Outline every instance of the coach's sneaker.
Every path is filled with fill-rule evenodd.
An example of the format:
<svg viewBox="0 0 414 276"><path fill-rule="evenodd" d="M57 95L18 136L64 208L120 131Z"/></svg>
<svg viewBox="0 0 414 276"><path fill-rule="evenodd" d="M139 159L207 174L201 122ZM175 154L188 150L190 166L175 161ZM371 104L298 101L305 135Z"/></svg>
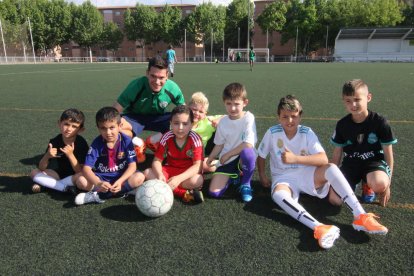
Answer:
<svg viewBox="0 0 414 276"><path fill-rule="evenodd" d="M157 134L150 136L147 137L145 141L145 144L147 148L154 152L158 149L160 138L161 140L162 135L161 133L157 133Z"/></svg>
<svg viewBox="0 0 414 276"><path fill-rule="evenodd" d="M250 202L252 200L253 196L251 186L248 184L242 184L239 189L240 191L241 197L244 202Z"/></svg>
<svg viewBox="0 0 414 276"><path fill-rule="evenodd" d="M134 137L132 140L132 142L134 145L134 149L136 154L137 160L138 163L142 163L146 161L145 150L146 148L145 143L142 139L138 137Z"/></svg>
<svg viewBox="0 0 414 276"><path fill-rule="evenodd" d="M353 221L352 225L355 230L360 231L364 231L371 234L378 234L385 235L388 233L388 229L377 221L376 218L380 218L372 213L367 213L365 214L361 214Z"/></svg>
<svg viewBox="0 0 414 276"><path fill-rule="evenodd" d="M105 201L100 199L98 194L97 192L89 191L91 192L84 193L80 193L76 196L75 200L75 204L78 205L82 205L84 204L96 202L97 203L104 203Z"/></svg>
<svg viewBox="0 0 414 276"><path fill-rule="evenodd" d="M35 193L40 193L42 190L42 186L36 183L34 183L31 188L32 192Z"/></svg>
<svg viewBox="0 0 414 276"><path fill-rule="evenodd" d="M204 197L202 191L198 190L187 190L183 197L183 202L188 203L194 203L198 204L199 203L203 203L204 201Z"/></svg>
<svg viewBox="0 0 414 276"><path fill-rule="evenodd" d="M363 183L362 186L362 202L365 203L370 203L374 202L374 201L376 197L375 192L369 187L367 183Z"/></svg>
<svg viewBox="0 0 414 276"><path fill-rule="evenodd" d="M316 226L314 230L314 238L318 240L318 243L320 247L324 249L328 249L332 247L333 246L336 239L339 238L340 234L340 229L337 227L333 225L326 225L323 224Z"/></svg>

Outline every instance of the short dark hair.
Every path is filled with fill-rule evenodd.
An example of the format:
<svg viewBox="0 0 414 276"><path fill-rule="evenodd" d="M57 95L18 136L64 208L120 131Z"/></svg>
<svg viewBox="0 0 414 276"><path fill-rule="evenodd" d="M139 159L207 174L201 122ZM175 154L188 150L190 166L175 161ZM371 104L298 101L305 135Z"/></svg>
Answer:
<svg viewBox="0 0 414 276"><path fill-rule="evenodd" d="M233 82L235 83L231 83L224 88L223 95L222 94L223 101L228 100L242 99L243 101L247 99L247 93L245 88L244 85L240 84L241 83Z"/></svg>
<svg viewBox="0 0 414 276"><path fill-rule="evenodd" d="M368 87L366 83L363 80L359 79L352 79L352 80L345 82L342 89L342 96L352 96L356 93L354 92L361 87Z"/></svg>
<svg viewBox="0 0 414 276"><path fill-rule="evenodd" d="M63 111L63 112L60 117L60 121L68 120L71 122L78 123L80 124L80 128L83 128L84 126L85 121L85 117L83 112L75 108L70 108Z"/></svg>
<svg viewBox="0 0 414 276"><path fill-rule="evenodd" d="M117 109L113 107L109 106L105 107L104 107L98 110L96 114L96 124L98 127L100 122L101 123L109 121L116 121L119 125L121 122L121 116Z"/></svg>
<svg viewBox="0 0 414 276"><path fill-rule="evenodd" d="M291 111L296 112L298 111L300 116L301 114L302 116L303 109L301 104L297 98L293 95L288 95L286 96L281 98L279 102L277 110L277 114L280 115L281 110Z"/></svg>
<svg viewBox="0 0 414 276"><path fill-rule="evenodd" d="M185 114L189 115L190 121L192 124L194 121L194 116L192 111L190 107L186 105L177 105L171 112L170 122L171 120L172 122L173 117L178 114Z"/></svg>
<svg viewBox="0 0 414 276"><path fill-rule="evenodd" d="M168 65L166 61L160 56L156 56L152 58L149 61L147 70L150 71L151 67L155 67L159 69L168 69Z"/></svg>

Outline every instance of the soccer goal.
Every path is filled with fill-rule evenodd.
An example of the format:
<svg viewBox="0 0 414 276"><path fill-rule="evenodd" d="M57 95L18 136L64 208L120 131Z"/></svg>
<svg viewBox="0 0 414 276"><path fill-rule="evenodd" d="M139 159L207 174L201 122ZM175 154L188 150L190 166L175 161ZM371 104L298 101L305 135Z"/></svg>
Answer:
<svg viewBox="0 0 414 276"><path fill-rule="evenodd" d="M243 62L247 62L249 59L249 50L251 49L245 48L229 48L228 51L228 61L231 62L238 62L236 61ZM258 62L269 62L269 48L253 48L253 49L255 53L255 61Z"/></svg>

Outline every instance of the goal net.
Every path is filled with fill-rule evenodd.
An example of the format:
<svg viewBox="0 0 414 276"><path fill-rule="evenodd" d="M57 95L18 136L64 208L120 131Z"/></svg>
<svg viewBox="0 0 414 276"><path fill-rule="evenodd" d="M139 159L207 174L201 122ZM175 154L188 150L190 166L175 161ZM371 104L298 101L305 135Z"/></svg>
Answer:
<svg viewBox="0 0 414 276"><path fill-rule="evenodd" d="M249 61L249 50L251 49L245 48L229 48L228 51L228 61L231 62L237 62L237 61L241 62L245 62ZM269 48L253 48L253 49L255 53L255 61L258 62L269 62Z"/></svg>
<svg viewBox="0 0 414 276"><path fill-rule="evenodd" d="M0 63L9 62L25 62L33 60L32 51L32 46L30 42L28 23L20 24L12 24L9 22L0 18L0 25L1 29L0 40Z"/></svg>

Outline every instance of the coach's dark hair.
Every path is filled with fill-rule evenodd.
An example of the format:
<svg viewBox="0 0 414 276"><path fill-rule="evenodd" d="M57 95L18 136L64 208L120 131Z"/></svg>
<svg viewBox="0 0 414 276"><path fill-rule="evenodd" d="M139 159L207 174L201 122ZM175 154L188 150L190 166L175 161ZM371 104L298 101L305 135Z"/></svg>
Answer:
<svg viewBox="0 0 414 276"><path fill-rule="evenodd" d="M160 56L158 55L150 59L148 65L148 69L146 70L150 71L151 67L155 67L159 69L168 69L168 65L165 59L164 59Z"/></svg>
<svg viewBox="0 0 414 276"><path fill-rule="evenodd" d="M85 121L85 117L83 112L75 108L71 108L64 111L63 112L60 117L60 122L65 121L63 120L68 120L71 122L78 123L80 124L80 128L83 128L84 126Z"/></svg>
<svg viewBox="0 0 414 276"><path fill-rule="evenodd" d="M225 88L222 95L223 101L227 100L231 100L242 99L243 101L247 99L247 93L245 88L244 85L240 84L241 83L233 82L235 83L231 83L225 87Z"/></svg>
<svg viewBox="0 0 414 276"><path fill-rule="evenodd" d="M108 121L116 121L119 125L121 122L121 116L117 109L113 107L107 106L109 107L104 107L99 110L98 111L96 114L96 123L98 127L99 125L99 123L107 122Z"/></svg>
<svg viewBox="0 0 414 276"><path fill-rule="evenodd" d="M345 82L342 89L342 95L345 96L353 96L355 93L355 91L362 87L368 87L366 83L363 80L359 79L352 79L352 80Z"/></svg>
<svg viewBox="0 0 414 276"><path fill-rule="evenodd" d="M189 115L190 121L192 124L194 121L194 116L192 111L190 107L186 105L177 105L171 112L171 116L170 121L172 121L173 117L178 114L187 114Z"/></svg>
<svg viewBox="0 0 414 276"><path fill-rule="evenodd" d="M277 114L280 115L282 109L283 110L297 112L299 112L299 115L302 115L303 109L301 104L297 98L293 95L288 95L286 96L281 98L279 102L277 110Z"/></svg>

